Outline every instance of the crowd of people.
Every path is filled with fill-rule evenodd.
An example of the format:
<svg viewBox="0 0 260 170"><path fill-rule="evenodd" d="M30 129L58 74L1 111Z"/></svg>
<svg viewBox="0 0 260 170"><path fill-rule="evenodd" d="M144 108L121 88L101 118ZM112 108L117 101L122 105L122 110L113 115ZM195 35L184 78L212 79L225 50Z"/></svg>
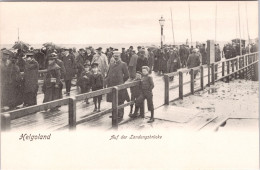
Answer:
<svg viewBox="0 0 260 170"><path fill-rule="evenodd" d="M233 42L231 43L225 44L223 48L223 53L225 58L228 59L233 58L241 54L244 55L249 53L253 53L258 51L258 47L256 43L251 43L246 46L246 48L242 43L241 46L241 52L240 49L240 44L235 42Z"/></svg>
<svg viewBox="0 0 260 170"><path fill-rule="evenodd" d="M142 80L140 86L132 87L130 98L126 89L120 90L118 96L118 105L122 104L126 101L135 101L135 110L132 104L129 116L133 118L138 117L140 109L140 116L145 117L142 109L144 100L147 100L148 110L151 111L151 118L149 122L154 122L153 92L154 84L151 73L153 71L160 75L167 73L174 72L181 68L192 68L201 65L207 64L207 52L205 44L200 44L195 47L183 44L179 46L171 45L165 45L161 48L151 47L144 47L138 46L136 52L132 45L128 49L122 48L121 52L117 49L110 47L104 53L101 47L95 49L91 47L82 48L77 51L76 48L62 48L56 49L51 47L44 47L40 49L31 49L27 51L23 51L22 49L18 49L17 53L12 53L5 49L1 49L1 106L11 109L15 109L19 105L23 104L24 107L32 106L37 104L38 81L39 77L39 70L46 70L42 90L44 94L43 103L62 98L63 96L62 90L64 85L66 90L65 95L69 96L72 84L72 79L76 77L76 84L80 89L80 93L85 93L123 84L128 81ZM225 58L230 58L230 53L234 56L238 55L236 46L232 46L236 53L230 51L231 47L229 44L224 46L223 53ZM100 108L102 95L92 98L95 106L94 112L100 112ZM222 57L220 48L217 43L215 46L215 62L220 61ZM118 110L118 117L119 121L123 119L124 113L124 108ZM107 102L112 102L112 97L109 93L106 98ZM253 53L256 47L252 45L250 49ZM51 109L51 111L59 110L59 106ZM86 104L89 104L89 99L85 99ZM196 79L197 72L194 75ZM245 49L241 51L247 52Z"/></svg>

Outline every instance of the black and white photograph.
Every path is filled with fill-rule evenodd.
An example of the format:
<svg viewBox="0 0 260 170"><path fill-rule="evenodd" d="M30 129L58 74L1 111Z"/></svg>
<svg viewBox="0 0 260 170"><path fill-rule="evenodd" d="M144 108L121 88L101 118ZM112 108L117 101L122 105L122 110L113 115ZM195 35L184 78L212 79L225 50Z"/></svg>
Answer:
<svg viewBox="0 0 260 170"><path fill-rule="evenodd" d="M0 15L1 101L1 170L19 170L62 169L66 170L89 169L163 169L193 170L202 169L218 170L223 169L255 170L259 169L259 70L258 1L89 1L43 2L0 2Z"/></svg>

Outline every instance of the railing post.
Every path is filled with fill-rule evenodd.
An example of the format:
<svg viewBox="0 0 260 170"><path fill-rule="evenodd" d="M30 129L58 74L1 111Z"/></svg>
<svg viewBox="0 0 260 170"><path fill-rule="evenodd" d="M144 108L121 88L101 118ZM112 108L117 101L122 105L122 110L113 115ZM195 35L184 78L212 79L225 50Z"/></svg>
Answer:
<svg viewBox="0 0 260 170"><path fill-rule="evenodd" d="M257 62L253 64L254 72L253 82L254 81L258 81L259 80L258 73L258 62ZM258 60L257 59L256 57L254 62Z"/></svg>
<svg viewBox="0 0 260 170"><path fill-rule="evenodd" d="M1 127L2 131L7 131L11 129L11 118L9 113L4 113L6 114L1 114Z"/></svg>
<svg viewBox="0 0 260 170"><path fill-rule="evenodd" d="M200 67L201 77L201 88L203 91L204 87L204 70L203 66Z"/></svg>
<svg viewBox="0 0 260 170"><path fill-rule="evenodd" d="M231 60L232 73L233 76L234 70L234 60Z"/></svg>
<svg viewBox="0 0 260 170"><path fill-rule="evenodd" d="M238 74L237 70L238 72L238 63L239 61L237 57L236 59L236 66L235 79L237 79Z"/></svg>
<svg viewBox="0 0 260 170"><path fill-rule="evenodd" d="M248 80L248 74L249 76L248 71L249 71L248 66L246 66L245 71L245 79Z"/></svg>
<svg viewBox="0 0 260 170"><path fill-rule="evenodd" d="M118 89L116 86L112 88L112 128L117 130L118 128Z"/></svg>
<svg viewBox="0 0 260 170"><path fill-rule="evenodd" d="M226 76L225 75L225 62L222 62L222 77Z"/></svg>
<svg viewBox="0 0 260 170"><path fill-rule="evenodd" d="M183 73L181 72L179 72L179 98L182 99L183 99Z"/></svg>
<svg viewBox="0 0 260 170"><path fill-rule="evenodd" d="M211 66L212 65L208 64L208 85L209 87L211 83L210 80L210 74L211 70L210 72L211 68Z"/></svg>
<svg viewBox="0 0 260 170"><path fill-rule="evenodd" d="M230 61L227 61L227 82L231 81L230 80L230 74L229 76L230 72Z"/></svg>
<svg viewBox="0 0 260 170"><path fill-rule="evenodd" d="M169 105L169 77L166 73L166 75L164 75L164 79L165 87L164 92L165 90L165 97L164 95L165 98L164 103L165 105Z"/></svg>
<svg viewBox="0 0 260 170"><path fill-rule="evenodd" d="M191 94L194 94L194 71L192 68L190 71L190 81L191 85L190 83L190 88Z"/></svg>
<svg viewBox="0 0 260 170"><path fill-rule="evenodd" d="M75 97L70 97L69 99L68 97L69 103L68 107L69 111L69 128L70 130L74 130L76 127L76 101Z"/></svg>
<svg viewBox="0 0 260 170"><path fill-rule="evenodd" d="M211 79L213 86L215 83L215 64L213 62L211 65L211 69L212 75L211 74L212 77L212 81Z"/></svg>
<svg viewBox="0 0 260 170"><path fill-rule="evenodd" d="M247 79L247 72L246 65L247 67L246 60L246 56L247 56L246 54L243 58L243 67L245 67L243 70L243 75L244 77L242 78Z"/></svg>
<svg viewBox="0 0 260 170"><path fill-rule="evenodd" d="M242 60L243 56L240 56L238 62L239 60L239 66L238 64L239 68L238 66L239 72L238 70L239 79L243 78L242 77L242 70L240 70L242 67Z"/></svg>

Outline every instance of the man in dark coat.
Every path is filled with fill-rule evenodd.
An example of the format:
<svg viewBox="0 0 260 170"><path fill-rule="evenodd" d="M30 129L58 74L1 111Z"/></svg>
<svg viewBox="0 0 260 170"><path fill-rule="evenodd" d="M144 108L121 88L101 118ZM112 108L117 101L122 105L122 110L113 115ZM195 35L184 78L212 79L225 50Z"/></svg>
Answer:
<svg viewBox="0 0 260 170"><path fill-rule="evenodd" d="M150 74L153 70L154 64L154 54L150 48L148 48L148 67L150 68L149 72Z"/></svg>
<svg viewBox="0 0 260 170"><path fill-rule="evenodd" d="M113 49L114 48L110 47L106 55L107 55L108 64L109 64L111 59L113 55Z"/></svg>
<svg viewBox="0 0 260 170"><path fill-rule="evenodd" d="M38 49L36 49L35 52L34 57L37 62L39 65L39 70L41 70L45 69L45 54Z"/></svg>
<svg viewBox="0 0 260 170"><path fill-rule="evenodd" d="M180 68L180 60L179 56L177 52L177 51L176 47L175 49L170 49L169 56L169 60L168 58L167 65L168 73L175 72Z"/></svg>
<svg viewBox="0 0 260 170"><path fill-rule="evenodd" d="M37 104L37 100L38 82L38 74L39 66L38 62L34 59L34 55L31 53L30 53L26 54L25 70L24 73L24 105L25 107L35 105Z"/></svg>
<svg viewBox="0 0 260 170"><path fill-rule="evenodd" d="M202 56L202 65L208 64L207 63L207 53L205 44L204 43L202 47L200 47L200 52Z"/></svg>
<svg viewBox="0 0 260 170"><path fill-rule="evenodd" d="M20 72L24 72L24 68L25 64L24 58L23 60L24 55L23 51L20 49L18 49L16 56L17 60L18 58L17 65L19 68Z"/></svg>
<svg viewBox="0 0 260 170"><path fill-rule="evenodd" d="M7 51L3 50L2 49L0 54L1 58L1 64L0 62L1 70L1 83L0 81L1 85L1 107L7 106L8 102L8 93L7 89L8 87L8 83L7 79L8 77L7 70L8 66L10 63L11 62L10 59L12 56L10 56L10 55Z"/></svg>
<svg viewBox="0 0 260 170"><path fill-rule="evenodd" d="M17 61L17 56L13 56L11 59L11 63L7 66L6 74L7 73L6 77L7 79L5 80L7 84L6 85L6 91L8 92L7 97L7 107L8 105L9 109L12 109L19 105L23 103L23 96L22 81L22 77L19 68L16 63Z"/></svg>
<svg viewBox="0 0 260 170"><path fill-rule="evenodd" d="M65 94L70 95L71 87L71 82L75 74L75 70L76 66L75 57L73 53L72 49L70 49L68 54L67 52L64 58L63 56L63 61L66 72L65 77L64 76L66 90Z"/></svg>
<svg viewBox="0 0 260 170"><path fill-rule="evenodd" d="M61 71L60 69L61 75L61 79L65 79L64 78L66 74L66 71L63 61L58 58L56 59L56 63L60 68L61 66Z"/></svg>
<svg viewBox="0 0 260 170"><path fill-rule="evenodd" d="M143 51L139 51L138 59L137 60L136 71L142 72L140 71L142 71L142 67L144 66L148 66L148 60L145 56L145 51L141 50Z"/></svg>
<svg viewBox="0 0 260 170"><path fill-rule="evenodd" d="M189 52L190 53L192 53L194 48L193 47L192 45Z"/></svg>
<svg viewBox="0 0 260 170"><path fill-rule="evenodd" d="M142 54L141 50L142 48L143 47L139 46L137 48L137 54L139 57L141 53Z"/></svg>
<svg viewBox="0 0 260 170"><path fill-rule="evenodd" d="M79 49L79 54L77 58L76 59L77 73L77 85L81 76L81 74L84 70L84 65L86 58L85 59L84 49L80 48L82 49Z"/></svg>
<svg viewBox="0 0 260 170"><path fill-rule="evenodd" d="M63 85L61 81L61 74L60 70L61 68L56 64L57 54L53 53L52 53L48 61L49 65L48 63L47 73L45 77L43 87L42 85L42 90L44 94L44 98L43 103L55 100L62 98L61 96L62 91L62 87ZM58 105L57 107L51 109L51 111L54 111L58 109Z"/></svg>
<svg viewBox="0 0 260 170"><path fill-rule="evenodd" d="M86 50L85 57L87 61L88 59L91 64L92 62L93 57L95 54L95 52L93 51L91 47L87 47Z"/></svg>
<svg viewBox="0 0 260 170"><path fill-rule="evenodd" d="M197 53L196 55L196 50L194 50L193 49L192 54L190 54L188 58L187 63L188 68L192 68L200 66L201 63L200 58L200 57ZM194 73L194 79L195 79L198 72L198 70L195 70Z"/></svg>
<svg viewBox="0 0 260 170"><path fill-rule="evenodd" d="M230 58L233 58L237 56L237 48L235 44L233 44L232 49L232 57Z"/></svg>
<svg viewBox="0 0 260 170"><path fill-rule="evenodd" d="M107 75L106 82L108 87L116 86L121 84L125 84L123 83L128 80L129 76L126 63L122 62L120 59L120 52L115 52L113 56L115 61L116 62L111 63ZM128 96L127 89L122 89L124 90L120 90L118 94L118 105L119 105L123 104L125 100L130 101L129 94ZM118 118L120 122L123 118L124 114L124 110L123 108L118 110ZM111 94L108 94L107 96L107 100L108 102L112 102L112 98Z"/></svg>
<svg viewBox="0 0 260 170"><path fill-rule="evenodd" d="M136 77L136 68L138 56L136 54L134 50L131 50L130 53L131 53L131 57L129 62L128 71L129 69L130 78L133 79Z"/></svg>
<svg viewBox="0 0 260 170"><path fill-rule="evenodd" d="M167 66L168 56L168 52L166 48L164 48L163 50L162 48L161 58L162 56L160 64L160 70L162 74L167 73Z"/></svg>
<svg viewBox="0 0 260 170"><path fill-rule="evenodd" d="M129 65L129 61L128 56L125 50L125 48L122 48L121 59L121 60L127 64L127 67Z"/></svg>
<svg viewBox="0 0 260 170"><path fill-rule="evenodd" d="M179 50L180 58L182 65L183 66L185 66L186 60L185 62L185 58L184 60L186 54L185 53L185 46L183 45L181 45Z"/></svg>

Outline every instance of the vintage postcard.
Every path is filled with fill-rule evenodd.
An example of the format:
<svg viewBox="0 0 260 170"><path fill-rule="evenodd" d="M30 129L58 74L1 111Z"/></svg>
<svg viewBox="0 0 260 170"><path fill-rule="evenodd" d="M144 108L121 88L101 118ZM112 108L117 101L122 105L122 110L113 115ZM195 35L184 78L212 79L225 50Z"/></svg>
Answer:
<svg viewBox="0 0 260 170"><path fill-rule="evenodd" d="M259 76L258 1L111 1L44 2L0 2L0 6L1 112L1 170L42 170L133 169L170 169L185 170L208 169L212 170L227 169L259 169Z"/></svg>

